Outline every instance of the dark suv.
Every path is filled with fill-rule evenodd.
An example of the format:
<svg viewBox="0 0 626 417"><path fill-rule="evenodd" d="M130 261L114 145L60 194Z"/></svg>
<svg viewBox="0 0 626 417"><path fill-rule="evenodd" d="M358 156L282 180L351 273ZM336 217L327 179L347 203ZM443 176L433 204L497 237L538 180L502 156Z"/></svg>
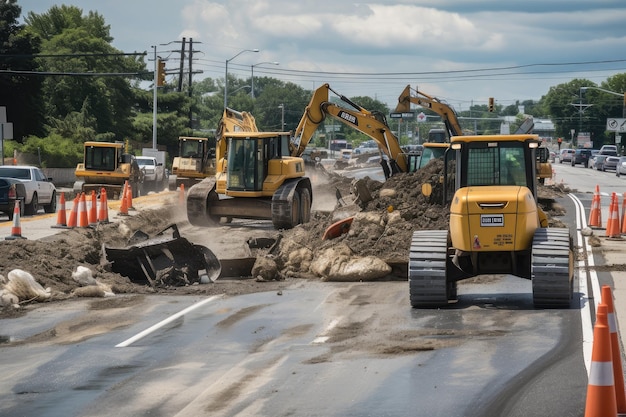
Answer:
<svg viewBox="0 0 626 417"><path fill-rule="evenodd" d="M571 165L574 166L577 164L582 164L585 166L583 167L588 167L589 161L591 157L592 151L591 153L591 149L576 149L574 154L572 157L571 161Z"/></svg>

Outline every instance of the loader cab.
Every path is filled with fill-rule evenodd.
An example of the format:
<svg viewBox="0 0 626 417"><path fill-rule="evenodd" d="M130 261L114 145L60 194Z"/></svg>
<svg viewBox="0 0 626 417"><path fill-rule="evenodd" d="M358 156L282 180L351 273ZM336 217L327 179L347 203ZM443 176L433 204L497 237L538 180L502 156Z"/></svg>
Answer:
<svg viewBox="0 0 626 417"><path fill-rule="evenodd" d="M107 171L115 171L120 163L122 163L121 159L122 155L122 144L99 142L86 142L84 146L84 167L86 170Z"/></svg>
<svg viewBox="0 0 626 417"><path fill-rule="evenodd" d="M258 133L236 132L226 136L228 146L227 161L227 189L234 191L262 191L264 182L268 173L268 164L270 160L278 160L289 156L289 133Z"/></svg>
<svg viewBox="0 0 626 417"><path fill-rule="evenodd" d="M536 178L536 152L539 142L536 135L498 135L494 136L463 136L453 137L450 151L456 154L457 167L450 169L451 164L446 164L445 172L447 177L454 175L455 188L490 186L523 186L529 188L536 200L537 193ZM447 198L451 198L448 193Z"/></svg>

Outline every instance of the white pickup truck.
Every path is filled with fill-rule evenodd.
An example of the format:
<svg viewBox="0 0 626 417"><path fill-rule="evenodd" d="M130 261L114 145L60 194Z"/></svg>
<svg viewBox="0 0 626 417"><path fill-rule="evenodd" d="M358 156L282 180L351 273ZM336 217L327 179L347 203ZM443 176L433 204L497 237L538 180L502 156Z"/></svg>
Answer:
<svg viewBox="0 0 626 417"><path fill-rule="evenodd" d="M167 186L167 180L163 163L157 161L156 157L146 156L137 156L135 158L141 170L144 171L144 180L143 185L144 191L159 191Z"/></svg>
<svg viewBox="0 0 626 417"><path fill-rule="evenodd" d="M25 214L30 215L36 215L41 206L46 213L54 213L56 209L57 198L56 189L53 183L46 177L41 169L37 167L24 165L16 166L5 165L0 167L0 177L14 178L20 181L24 186L26 195L24 200Z"/></svg>

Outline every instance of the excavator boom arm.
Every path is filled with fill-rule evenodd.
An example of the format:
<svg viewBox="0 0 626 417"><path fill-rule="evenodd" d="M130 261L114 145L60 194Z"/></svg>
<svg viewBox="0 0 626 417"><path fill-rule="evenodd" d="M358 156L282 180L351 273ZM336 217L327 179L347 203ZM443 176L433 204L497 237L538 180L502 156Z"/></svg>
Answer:
<svg viewBox="0 0 626 417"><path fill-rule="evenodd" d="M441 116L450 136L459 136L463 135L462 129L459 122L458 117L453 108L438 99L417 90L413 90L408 84L399 97L397 106L395 112L410 112L410 105L413 104L429 109Z"/></svg>
<svg viewBox="0 0 626 417"><path fill-rule="evenodd" d="M384 119L354 103L344 96L336 93L328 84L324 84L316 90L307 106L294 135L292 142L292 156L301 156L318 126L329 116L362 133L373 139L394 164L395 163L401 172L407 172L408 168L405 156L398 140L394 135ZM339 106L329 101L329 90L338 95L342 101L355 109L350 109Z"/></svg>

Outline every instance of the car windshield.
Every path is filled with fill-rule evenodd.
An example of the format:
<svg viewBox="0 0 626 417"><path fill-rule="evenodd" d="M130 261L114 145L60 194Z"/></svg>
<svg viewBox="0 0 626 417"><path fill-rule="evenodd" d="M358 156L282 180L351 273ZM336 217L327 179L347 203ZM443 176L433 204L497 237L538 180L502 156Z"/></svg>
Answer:
<svg viewBox="0 0 626 417"><path fill-rule="evenodd" d="M6 177L18 179L23 180L30 180L31 178L30 174L30 170L27 168L3 167L0 167L0 177Z"/></svg>
<svg viewBox="0 0 626 417"><path fill-rule="evenodd" d="M137 162L139 166L151 165L150 160L142 159L137 159Z"/></svg>

